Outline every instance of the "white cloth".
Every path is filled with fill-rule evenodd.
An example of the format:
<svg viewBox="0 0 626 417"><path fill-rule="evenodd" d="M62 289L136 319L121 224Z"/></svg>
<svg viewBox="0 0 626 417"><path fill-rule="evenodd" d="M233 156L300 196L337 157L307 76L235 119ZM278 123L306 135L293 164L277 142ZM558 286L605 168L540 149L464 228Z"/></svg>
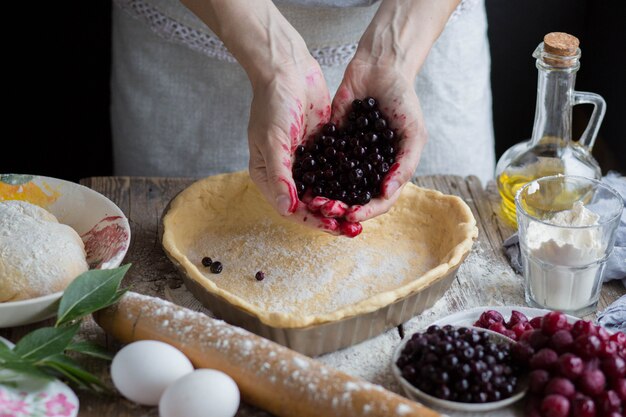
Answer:
<svg viewBox="0 0 626 417"><path fill-rule="evenodd" d="M245 73L211 31L190 12L177 2L166 0L117 0L113 12L111 107L115 175L202 176L245 169L248 163L247 130L251 90ZM421 103L429 138L416 174L439 174L476 175L485 182L493 177L495 160L492 125L489 50L486 30L487 26L483 0L474 7L468 7L449 21L444 31L433 47L415 82L415 87ZM304 38L314 57L320 62L332 96L339 85L346 65L353 54L358 40L379 6L337 8L292 6L279 3L279 9Z"/></svg>

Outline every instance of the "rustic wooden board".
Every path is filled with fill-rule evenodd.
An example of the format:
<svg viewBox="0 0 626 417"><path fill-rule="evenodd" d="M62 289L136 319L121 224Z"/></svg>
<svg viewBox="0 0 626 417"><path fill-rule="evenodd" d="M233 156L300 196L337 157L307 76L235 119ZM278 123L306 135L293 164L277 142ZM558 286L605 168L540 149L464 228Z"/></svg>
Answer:
<svg viewBox="0 0 626 417"><path fill-rule="evenodd" d="M400 333L409 333L433 320L454 312L481 305L524 305L522 278L511 270L501 249L501 242L514 231L498 218L498 197L492 183L485 191L477 177L464 178L453 176L427 176L416 179L418 185L459 196L470 206L478 222L479 236L471 254L461 267L451 288L432 309L406 323L398 329L393 329L375 338L344 350L319 357L320 361L344 371L382 385L388 389L400 392L388 369L392 350L401 340ZM176 194L194 181L190 178L91 177L80 182L105 195L118 205L129 219L132 232L132 241L124 262L133 264L123 283L138 292L161 297L193 309L207 311L186 290L178 273L162 250L159 239L160 216L168 203ZM88 393L79 392L81 407L80 415L89 417L112 416L158 416L156 407L141 407L120 397L98 397ZM93 321L87 320L83 325L79 336L105 345L112 351L119 349L119 345L105 335ZM599 306L600 310L626 292L620 283L614 282L603 286ZM110 384L109 368L99 360L83 360L84 366ZM0 335L15 341L29 331L45 323L0 330ZM236 416L243 417L261 417L270 415L243 404ZM501 416L521 415L518 407L491 414Z"/></svg>

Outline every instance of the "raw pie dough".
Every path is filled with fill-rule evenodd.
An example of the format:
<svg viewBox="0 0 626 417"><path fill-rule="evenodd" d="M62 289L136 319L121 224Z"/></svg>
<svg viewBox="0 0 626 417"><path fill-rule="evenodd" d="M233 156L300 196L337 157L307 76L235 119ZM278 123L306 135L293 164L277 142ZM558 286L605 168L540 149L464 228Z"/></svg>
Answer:
<svg viewBox="0 0 626 417"><path fill-rule="evenodd" d="M202 285L207 291L218 295L230 303L255 315L265 324L276 327L301 327L333 321L346 317L373 311L428 285L458 265L469 252L477 232L475 220L469 208L460 198L407 184L391 212L364 222L362 234L355 238L338 237L294 223L282 217L268 204L244 171L205 178L189 186L173 200L164 218L163 245L167 253L189 277ZM205 255L223 263L222 274L214 274L200 263ZM264 281L256 281L255 274L258 270L265 273Z"/></svg>
<svg viewBox="0 0 626 417"><path fill-rule="evenodd" d="M88 269L83 242L74 229L57 221L56 217L41 207L22 201L0 201L0 302L22 300L61 291L77 276Z"/></svg>

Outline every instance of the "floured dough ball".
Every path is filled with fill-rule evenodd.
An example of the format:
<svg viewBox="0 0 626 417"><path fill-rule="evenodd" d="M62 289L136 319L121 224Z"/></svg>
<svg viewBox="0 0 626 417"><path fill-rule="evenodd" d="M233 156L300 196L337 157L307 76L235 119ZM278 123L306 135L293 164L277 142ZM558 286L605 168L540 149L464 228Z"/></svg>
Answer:
<svg viewBox="0 0 626 417"><path fill-rule="evenodd" d="M0 202L0 302L28 299L61 291L76 277L88 269L83 242L74 229L57 221L56 217L44 209L26 202L10 200Z"/></svg>

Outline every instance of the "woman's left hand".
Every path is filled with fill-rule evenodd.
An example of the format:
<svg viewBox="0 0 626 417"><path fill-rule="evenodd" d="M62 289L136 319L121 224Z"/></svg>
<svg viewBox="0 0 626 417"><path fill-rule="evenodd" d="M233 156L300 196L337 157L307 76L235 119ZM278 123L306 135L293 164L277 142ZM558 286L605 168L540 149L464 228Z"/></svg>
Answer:
<svg viewBox="0 0 626 417"><path fill-rule="evenodd" d="M398 198L403 185L410 180L418 164L422 150L427 140L427 134L414 84L415 78L428 53L460 0L383 0L374 17L360 40L357 52L347 68L332 105L333 122L340 121L350 110L352 100L370 96L376 98L381 112L388 120L391 127L400 138L395 161L381 184L380 197L373 199L364 206L352 206L346 212L345 217L348 222L360 222L387 212Z"/></svg>
<svg viewBox="0 0 626 417"><path fill-rule="evenodd" d="M332 116L333 122L340 124L351 110L353 100L370 96L377 99L380 111L387 119L391 128L399 138L399 146L394 163L381 183L380 196L372 199L369 203L363 206L356 205L348 208L345 214L346 220L350 222L361 222L387 212L399 197L403 185L411 179L420 158L421 152L427 140L427 135L418 98L414 90L413 79L409 79L391 65L387 66L363 61L356 57L347 67L343 80L334 98L332 106Z"/></svg>

